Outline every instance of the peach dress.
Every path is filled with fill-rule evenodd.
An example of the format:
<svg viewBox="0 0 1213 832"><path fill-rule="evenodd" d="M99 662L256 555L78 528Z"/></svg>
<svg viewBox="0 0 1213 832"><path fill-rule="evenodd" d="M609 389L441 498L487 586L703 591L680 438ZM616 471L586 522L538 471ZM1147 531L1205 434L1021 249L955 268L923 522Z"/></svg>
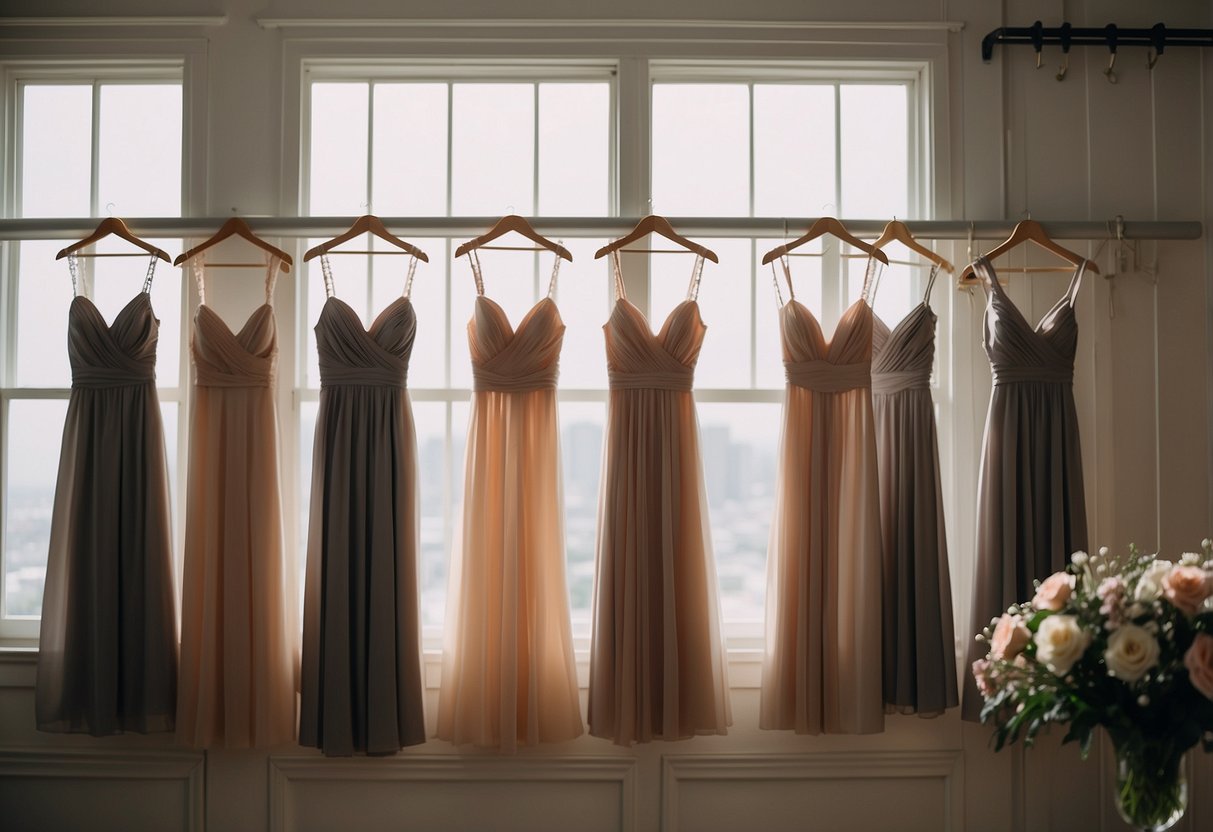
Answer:
<svg viewBox="0 0 1213 832"><path fill-rule="evenodd" d="M873 313L868 301L875 260L869 260L862 296L843 313L832 340L827 342L813 313L792 296L779 312L787 383L777 504L769 545L766 611L766 653L762 675L760 728L791 729L799 733L873 733L883 730L882 671L882 543L875 428L871 392ZM785 259L783 265L790 293L791 279Z"/></svg>
<svg viewBox="0 0 1213 832"><path fill-rule="evenodd" d="M278 461L278 421L275 400L277 345L272 295L280 261L272 258L267 265L265 302L253 312L239 332L233 332L207 303L201 258L192 260L200 298L191 345L196 375L191 424L182 601L182 638L177 727L179 741L192 747L272 747L294 738L298 654L294 567L286 562L283 541Z"/></svg>
<svg viewBox="0 0 1213 832"><path fill-rule="evenodd" d="M462 529L451 558L437 738L512 753L518 746L570 740L583 733L573 653L566 579L556 389L558 363L565 327L552 297L558 270L553 271L548 295L533 307L514 330L501 306L485 296L478 260L473 250L471 260L478 294L468 332L474 382L467 445Z"/></svg>
<svg viewBox="0 0 1213 832"><path fill-rule="evenodd" d="M613 258L617 302L605 328L610 391L594 593L589 702L590 733L621 745L656 740L681 740L697 734L724 734L732 722L695 405L692 390L694 369L706 330L696 299L703 263L697 257L687 298L672 311L656 336L642 312L627 300L617 254Z"/></svg>

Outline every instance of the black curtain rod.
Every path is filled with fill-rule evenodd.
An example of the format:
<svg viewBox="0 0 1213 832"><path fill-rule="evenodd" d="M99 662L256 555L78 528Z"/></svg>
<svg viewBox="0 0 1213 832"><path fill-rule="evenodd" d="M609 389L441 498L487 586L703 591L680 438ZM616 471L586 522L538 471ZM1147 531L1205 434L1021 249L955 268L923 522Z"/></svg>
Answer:
<svg viewBox="0 0 1213 832"><path fill-rule="evenodd" d="M1213 47L1213 29L1169 29L1161 22L1148 29L1138 28L1121 28L1113 23L1101 28L1073 27L1069 22L1057 27L1045 27L1038 20L1030 27L1001 27L990 32L982 39L982 60L991 61L995 44L1012 45L1031 45L1039 53L1045 45L1060 45L1066 54L1072 46L1101 45L1114 54L1119 46L1144 46L1152 48L1158 56L1168 47L1192 46L1197 47Z"/></svg>

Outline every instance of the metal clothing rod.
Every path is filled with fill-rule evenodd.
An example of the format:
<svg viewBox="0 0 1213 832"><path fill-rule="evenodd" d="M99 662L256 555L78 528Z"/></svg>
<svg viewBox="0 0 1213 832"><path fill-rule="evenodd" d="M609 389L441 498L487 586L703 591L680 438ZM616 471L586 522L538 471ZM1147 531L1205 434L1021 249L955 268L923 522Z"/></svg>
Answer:
<svg viewBox="0 0 1213 832"><path fill-rule="evenodd" d="M754 237L778 239L797 236L813 224L816 218L666 217L684 235L706 237ZM1013 220L906 220L906 224L915 237L932 240L1005 240L1018 222ZM254 232L265 237L329 237L345 231L356 218L352 216L302 217L279 216L243 217ZM26 218L22 219L0 219L0 240L78 239L94 231L100 218ZM478 235L500 219L495 217L379 217L394 233L416 237L454 237ZM632 230L639 217L535 217L529 221L547 236L590 237L618 237ZM231 216L190 218L123 218L134 233L144 237L208 237ZM1200 221L1142 221L1120 220L1120 238L1135 240L1194 240L1204 235ZM1116 239L1118 220L1110 217L1107 221L1039 221L1053 239L1076 240ZM888 219L842 219L843 224L856 236L877 236L883 231Z"/></svg>
<svg viewBox="0 0 1213 832"><path fill-rule="evenodd" d="M1031 27L1001 27L990 32L983 38L981 48L983 61L991 61L995 44L1010 45L1032 45L1038 54L1044 45L1060 45L1067 54L1072 46L1102 45L1114 53L1122 46L1141 46L1152 48L1158 56L1168 47L1213 47L1213 29L1169 28L1162 23L1155 24L1152 28L1122 28L1112 23L1102 27L1074 27L1067 22L1058 27L1045 27L1037 20Z"/></svg>

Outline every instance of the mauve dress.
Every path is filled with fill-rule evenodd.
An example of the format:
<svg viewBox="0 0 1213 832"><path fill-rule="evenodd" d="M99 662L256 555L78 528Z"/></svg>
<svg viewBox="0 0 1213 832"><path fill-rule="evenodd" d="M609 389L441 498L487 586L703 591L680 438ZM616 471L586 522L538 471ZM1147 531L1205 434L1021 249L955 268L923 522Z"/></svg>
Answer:
<svg viewBox="0 0 1213 832"><path fill-rule="evenodd" d="M706 331L696 300L703 259L697 257L687 298L672 310L656 335L645 317L626 297L617 254L613 255L617 299L605 330L610 391L600 507L590 664L589 733L621 745L654 740L680 740L699 734L724 734L732 721L695 403L692 391L694 370Z"/></svg>
<svg viewBox="0 0 1213 832"><path fill-rule="evenodd" d="M1012 604L1032 597L1034 582L1064 568L1073 552L1087 548L1087 532L1079 431L1072 386L1078 331L1074 307L1085 264L1076 269L1067 291L1033 328L1003 290L988 260L980 257L973 266L989 297L984 322L983 343L992 368L994 384L986 424L978 492L976 565L969 639ZM969 668L986 653L987 646L970 639L961 715L967 720L978 720L983 702Z"/></svg>
<svg viewBox="0 0 1213 832"><path fill-rule="evenodd" d="M872 380L873 407L876 425L883 549L884 606L883 629L883 686L886 711L932 717L958 704L951 592L934 406L929 385L935 349L936 317L928 303L934 271L924 299L891 330L878 316L874 316Z"/></svg>
<svg viewBox="0 0 1213 832"><path fill-rule="evenodd" d="M322 749L326 755L388 754L425 741L418 575L419 528L415 429L406 381L416 330L416 314L406 291L383 309L367 330L353 308L334 296L328 260L322 257L327 297L315 327L322 388L315 430L304 609L299 744Z"/></svg>
<svg viewBox="0 0 1213 832"><path fill-rule="evenodd" d="M76 294L69 309L67 338L72 374L52 516L35 691L36 726L43 731L88 733L99 736L129 731L143 732L172 730L176 706L177 646L168 480L163 429L155 382L155 363L159 324L149 303L153 260L143 289L107 325L91 299Z"/></svg>

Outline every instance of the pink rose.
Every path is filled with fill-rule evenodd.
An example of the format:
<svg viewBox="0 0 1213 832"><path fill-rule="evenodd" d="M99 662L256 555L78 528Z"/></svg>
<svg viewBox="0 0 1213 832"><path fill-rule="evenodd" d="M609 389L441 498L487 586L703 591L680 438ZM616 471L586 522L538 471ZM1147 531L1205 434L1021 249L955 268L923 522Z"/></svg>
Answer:
<svg viewBox="0 0 1213 832"><path fill-rule="evenodd" d="M1064 572L1057 572L1041 583L1032 601L1033 607L1039 610L1047 610L1055 612L1062 610L1070 598L1074 585L1074 577Z"/></svg>
<svg viewBox="0 0 1213 832"><path fill-rule="evenodd" d="M1213 636L1201 632L1196 636L1184 657L1184 664L1189 673L1189 678L1194 687L1208 698L1213 699Z"/></svg>
<svg viewBox="0 0 1213 832"><path fill-rule="evenodd" d="M1031 639L1031 634L1020 616L1008 614L1003 614L998 622L991 638L991 647L990 656L996 660L1010 660L1017 656L1026 646Z"/></svg>
<svg viewBox="0 0 1213 832"><path fill-rule="evenodd" d="M1213 584L1208 573L1200 567L1179 565L1172 568L1163 580L1163 594L1174 606L1190 616L1196 614L1204 602L1213 592Z"/></svg>
<svg viewBox="0 0 1213 832"><path fill-rule="evenodd" d="M972 663L972 671L979 691L983 698L990 698L997 691L992 676L992 667L991 662L985 659L979 659Z"/></svg>

